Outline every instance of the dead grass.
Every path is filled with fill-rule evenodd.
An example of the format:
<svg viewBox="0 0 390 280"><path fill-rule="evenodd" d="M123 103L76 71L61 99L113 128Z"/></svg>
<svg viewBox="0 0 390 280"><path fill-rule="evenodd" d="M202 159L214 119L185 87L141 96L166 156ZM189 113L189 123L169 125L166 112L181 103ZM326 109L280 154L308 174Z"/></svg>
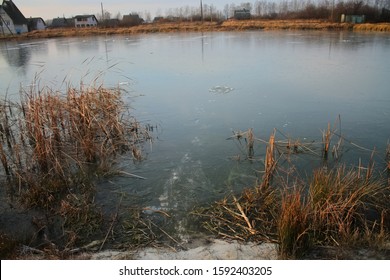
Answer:
<svg viewBox="0 0 390 280"><path fill-rule="evenodd" d="M0 36L0 40L40 38L73 37L93 36L98 35L121 35L136 34L159 33L186 32L202 32L225 31L263 30L346 30L361 31L390 32L390 23L372 23L358 24L338 23L319 20L228 20L223 22L192 22L184 22L156 23L146 24L130 27L106 28L66 28L48 29L44 31L34 31L20 35L4 36Z"/></svg>
<svg viewBox="0 0 390 280"><path fill-rule="evenodd" d="M366 23L364 24L357 24L353 26L353 30L356 31L367 31L384 32L389 32L390 30L390 23L375 23L377 24L370 23Z"/></svg>
<svg viewBox="0 0 390 280"><path fill-rule="evenodd" d="M245 190L239 198L232 195L227 197L201 213L202 216L208 218L204 224L205 228L220 237L241 240L241 241L272 242L279 244L280 258L303 258L317 248L359 248L371 247L380 248L386 245L389 239L390 221L388 199L390 188L384 181L380 180L365 181L357 178L357 173L353 170L347 170L343 167L339 167L329 172L322 168L313 172L313 177L308 179L308 185L296 182L291 186L274 184L272 187L263 185L259 187Z"/></svg>
<svg viewBox="0 0 390 280"><path fill-rule="evenodd" d="M374 149L367 167L360 166L347 168L338 161L342 148L342 143L346 142L359 149L364 148L344 138L341 134L341 122L339 117L338 124L331 128L330 123L324 132L322 141L318 142L303 143L298 140L285 139L279 140L275 138L276 129L272 132L268 142L257 138L256 141L265 145L264 164L264 174L258 184L252 188L244 190L241 195L230 195L201 212L200 215L206 218L204 225L210 231L220 237L237 239L242 241L273 242L279 244L280 258L305 258L319 248L334 248L335 252L347 251L353 248L376 248L380 250L386 247L390 237L390 211L389 204L390 186L385 175L374 171ZM303 180L295 171L294 165L286 168L285 163L292 165L291 157L305 153L317 158L324 163L323 167L317 168ZM329 169L330 158L323 156L330 151L332 137L339 137L333 146L333 157L336 163L333 168ZM388 160L390 147L385 154ZM242 137L247 132L235 134ZM280 132L283 137L287 138L284 134Z"/></svg>
<svg viewBox="0 0 390 280"><path fill-rule="evenodd" d="M256 241L276 242L277 238L276 227L276 219L278 211L278 205L277 192L272 188L266 186L262 186L252 189L245 189L239 197L231 195L218 202L212 207L196 214L207 218L204 224L205 228L223 238L231 238L243 241L247 241L251 240Z"/></svg>
<svg viewBox="0 0 390 280"><path fill-rule="evenodd" d="M94 201L95 181L106 174L115 173L116 160L120 156L132 157L136 161L142 160L142 145L151 138L148 128L142 126L131 114L130 109L123 102L120 88L108 89L101 86L87 87L81 84L79 88L69 86L65 92L60 92L47 88L33 88L22 92L20 103L3 102L0 106L0 155L2 167L1 173L7 186L8 193L12 200L21 202L25 207L42 209L49 216L57 216L63 229L62 246L68 248L88 239L90 235L96 234L100 229L102 221L102 214ZM39 231L48 230L49 225L39 226Z"/></svg>
<svg viewBox="0 0 390 280"><path fill-rule="evenodd" d="M271 133L267 146L264 163L264 168L263 183L265 186L269 186L271 180L276 167L277 162L275 158L275 129L273 133Z"/></svg>
<svg viewBox="0 0 390 280"><path fill-rule="evenodd" d="M277 218L277 228L279 248L279 253L282 258L288 258L292 256L297 257L301 257L305 251L309 249L311 245L309 225L310 221L310 212L305 199L304 191L299 187L295 186L291 189L287 188L283 188L281 195L281 205L279 215Z"/></svg>
<svg viewBox="0 0 390 280"><path fill-rule="evenodd" d="M347 170L343 167L330 171L324 169L316 170L309 184L308 195L303 198L304 191L293 189L293 200L282 197L282 201L290 202L286 210L282 209L282 214L287 212L287 217L281 215L279 221L280 251L283 257L301 257L308 253L314 248L322 247L345 248L380 247L385 245L389 237L389 210L386 197L390 192L390 187L382 180L369 181L358 179L356 171L352 170ZM290 221L295 220L295 224Z"/></svg>
<svg viewBox="0 0 390 280"><path fill-rule="evenodd" d="M301 30L326 30L349 29L353 26L347 24L335 23L325 21L317 20L245 20L245 21L227 20L221 25L221 29L232 31L239 30L237 31L244 30Z"/></svg>

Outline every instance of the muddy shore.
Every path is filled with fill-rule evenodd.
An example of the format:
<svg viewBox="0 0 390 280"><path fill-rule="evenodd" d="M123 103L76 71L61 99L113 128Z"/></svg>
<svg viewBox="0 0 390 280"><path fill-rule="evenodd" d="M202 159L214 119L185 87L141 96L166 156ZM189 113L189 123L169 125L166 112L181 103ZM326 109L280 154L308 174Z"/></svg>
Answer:
<svg viewBox="0 0 390 280"><path fill-rule="evenodd" d="M274 260L278 258L277 249L274 244L264 243L259 245L250 242L246 243L240 243L236 241L229 241L217 239L196 239L191 241L191 244L187 244L188 248L184 250L176 250L172 248L164 247L148 247L133 251L119 251L109 250L96 253L80 255L83 259L100 260L119 260L123 259L146 260Z"/></svg>

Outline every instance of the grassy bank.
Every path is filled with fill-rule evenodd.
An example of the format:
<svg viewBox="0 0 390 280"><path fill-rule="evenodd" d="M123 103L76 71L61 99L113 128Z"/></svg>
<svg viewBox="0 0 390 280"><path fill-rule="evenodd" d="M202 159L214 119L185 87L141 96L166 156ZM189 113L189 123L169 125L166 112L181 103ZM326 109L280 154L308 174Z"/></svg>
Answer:
<svg viewBox="0 0 390 280"><path fill-rule="evenodd" d="M21 35L5 36L0 35L0 39L6 40L11 39L49 38L82 36L105 35L121 35L136 34L159 33L182 32L203 32L226 31L264 30L339 30L362 31L390 32L390 23L375 23L357 24L339 23L317 20L245 20L241 21L233 20L228 20L221 22L190 22L158 23L138 25L133 27L109 28L94 28L78 29L74 28L60 29L48 29L44 31L35 31L27 33Z"/></svg>

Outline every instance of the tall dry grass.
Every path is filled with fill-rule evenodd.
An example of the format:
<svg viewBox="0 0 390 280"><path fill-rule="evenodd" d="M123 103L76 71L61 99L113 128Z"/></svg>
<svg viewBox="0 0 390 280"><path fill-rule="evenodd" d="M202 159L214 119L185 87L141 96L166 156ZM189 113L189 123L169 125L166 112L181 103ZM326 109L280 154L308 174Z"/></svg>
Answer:
<svg viewBox="0 0 390 280"><path fill-rule="evenodd" d="M308 186L303 186L290 190L283 188L281 213L278 218L279 248L282 256L295 258L303 256L312 249L318 247L329 247L344 248L374 246L383 245L389 237L390 223L390 215L388 201L390 193L390 186L386 184L385 180L359 178L357 171L353 169L347 170L343 165L329 171L325 167L314 171L312 177L308 182Z"/></svg>
<svg viewBox="0 0 390 280"><path fill-rule="evenodd" d="M327 129L323 131L322 132L323 150L323 156L325 159L328 157L329 147L330 149L330 144L333 133L331 132L330 123L328 123Z"/></svg>
<svg viewBox="0 0 390 280"><path fill-rule="evenodd" d="M298 140L292 140L280 132L288 140L277 140L275 136L276 129L272 132L268 141L254 139L266 144L264 159L264 174L254 188L244 190L240 196L229 195L200 214L208 218L205 223L207 229L221 237L262 242L266 241L278 243L280 258L304 258L319 248L335 248L340 249L361 247L384 248L390 237L390 186L384 174L375 169L374 157L375 151L373 149L370 161L366 167L359 166L347 168L338 161L342 149L341 145L345 142L354 147L367 151L368 150L344 138L341 134L341 121L339 116L338 123L332 129L329 123L323 134L322 141L302 143ZM300 155L303 153L317 157L322 166L313 170L304 179L298 174L291 157ZM333 146L332 152L336 165L329 164L328 154ZM390 149L388 145L386 153L387 163L390 156ZM229 138L235 139L244 134L240 133ZM332 139L335 135L339 139L332 145Z"/></svg>
<svg viewBox="0 0 390 280"><path fill-rule="evenodd" d="M69 37L76 37L102 35L140 34L155 33L190 32L236 31L253 30L346 30L361 31L390 32L390 23L372 23L356 24L332 22L321 20L228 20L223 22L191 22L181 21L183 22L170 22L146 24L130 27L104 28L63 28L49 29L42 31L34 31L18 35L0 35L0 40L21 39Z"/></svg>
<svg viewBox="0 0 390 280"><path fill-rule="evenodd" d="M136 160L140 159L140 145L150 137L147 130L141 127L139 123L134 119L122 101L120 89L107 89L101 86L93 87L86 87L81 84L80 88L68 87L65 93L54 91L48 88L38 89L32 88L28 91L22 92L20 105L5 102L1 105L0 120L0 156L4 174L7 179L10 192L23 198L28 205L37 205L47 207L51 202L60 199L60 192L65 192L70 188L78 188L86 184L92 173L105 172L110 170L114 165L117 156L131 150L132 154L137 154Z"/></svg>
<svg viewBox="0 0 390 280"><path fill-rule="evenodd" d="M268 242L277 242L276 220L277 220L279 205L278 192L274 189L266 185L262 185L256 188L249 188L244 190L240 196L236 196L232 194L225 198L217 202L209 208L198 210L195 214L204 218L203 225L206 229L220 237L225 238L235 239L243 241Z"/></svg>
<svg viewBox="0 0 390 280"><path fill-rule="evenodd" d="M269 186L270 182L271 181L276 167L275 150L275 129L271 134L269 140L267 144L265 157L264 164L264 171L263 180L262 180L264 185Z"/></svg>
<svg viewBox="0 0 390 280"><path fill-rule="evenodd" d="M390 187L385 180L375 179L367 180L357 177L357 171L340 166L330 171L323 168L314 171L311 178L306 181L295 181L290 185L279 185L274 183L273 186L261 184L256 188L244 190L238 198L232 195L216 203L199 215L206 217L204 227L219 237L237 239L242 241L271 242L278 244L280 257L286 259L307 257L315 250L326 248L346 249L351 248L384 248L390 237L390 212L389 203Z"/></svg>
<svg viewBox="0 0 390 280"><path fill-rule="evenodd" d="M296 257L301 257L310 247L310 213L303 190L296 186L291 189L288 188L284 189L281 194L281 200L279 214L276 219L277 221L277 231L279 248L279 252L282 258L293 256Z"/></svg>
<svg viewBox="0 0 390 280"><path fill-rule="evenodd" d="M69 86L64 93L47 88L30 87L29 91L21 91L20 103L5 101L0 104L0 153L1 165L0 174L3 178L13 205L41 209L47 217L45 221L37 227L37 235L35 239L50 236L56 240L37 240L38 244L51 244L51 253L68 252L78 244L84 245L90 241L90 237L99 234L103 227L103 214L95 202L95 183L98 177L116 172L116 160L125 156L137 161L142 160L142 147L144 142L151 139L148 128L142 126L132 115L130 109L122 100L122 93L119 88L109 89L99 86L87 87L82 85L78 88ZM55 236L48 232L62 232Z"/></svg>
<svg viewBox="0 0 390 280"><path fill-rule="evenodd" d="M353 30L355 31L359 31L384 32L389 32L390 30L390 23L367 23L363 24L357 24L353 26Z"/></svg>
<svg viewBox="0 0 390 280"><path fill-rule="evenodd" d="M221 30L230 31L253 30L336 30L351 29L352 25L347 24L337 23L320 20L229 20L223 22L220 28Z"/></svg>

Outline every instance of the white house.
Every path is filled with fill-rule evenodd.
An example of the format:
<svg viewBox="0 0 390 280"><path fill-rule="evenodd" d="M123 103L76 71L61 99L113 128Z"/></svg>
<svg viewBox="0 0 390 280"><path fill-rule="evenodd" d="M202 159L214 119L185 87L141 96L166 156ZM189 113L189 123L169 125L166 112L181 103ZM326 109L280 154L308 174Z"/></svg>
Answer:
<svg viewBox="0 0 390 280"><path fill-rule="evenodd" d="M47 27L45 22L42 18L38 17L40 18L29 18L27 19L28 23L28 27L29 31L38 30L45 30Z"/></svg>
<svg viewBox="0 0 390 280"><path fill-rule="evenodd" d="M98 25L98 21L95 15L79 15L74 18L75 20L75 26L76 28L95 27Z"/></svg>
<svg viewBox="0 0 390 280"><path fill-rule="evenodd" d="M28 32L28 27L26 18L24 16L17 7L11 0L4 0L0 7L0 34L4 35L7 34L19 34Z"/></svg>

